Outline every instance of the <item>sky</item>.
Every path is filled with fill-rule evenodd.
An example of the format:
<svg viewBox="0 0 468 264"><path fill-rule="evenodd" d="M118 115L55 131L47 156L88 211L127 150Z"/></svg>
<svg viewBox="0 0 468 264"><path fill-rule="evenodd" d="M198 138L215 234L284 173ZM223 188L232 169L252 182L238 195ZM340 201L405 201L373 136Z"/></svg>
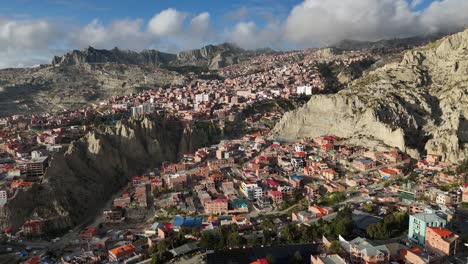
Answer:
<svg viewBox="0 0 468 264"><path fill-rule="evenodd" d="M246 49L251 49L268 47L278 50L297 49L327 45L345 39L366 40L373 41L386 38L405 37L447 32L461 29L468 25L468 0L207 0L15 0L0 0L0 68L11 67L26 67L49 62L54 55L61 55L70 50L89 47L110 49L116 47L133 50L154 49L169 52L198 48L208 44L216 44L224 42L232 42Z"/></svg>

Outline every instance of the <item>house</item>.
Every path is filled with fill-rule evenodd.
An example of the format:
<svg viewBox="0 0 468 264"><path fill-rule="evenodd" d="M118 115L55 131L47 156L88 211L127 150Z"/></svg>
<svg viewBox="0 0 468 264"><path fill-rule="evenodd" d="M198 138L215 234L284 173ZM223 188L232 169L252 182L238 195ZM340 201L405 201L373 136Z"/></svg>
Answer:
<svg viewBox="0 0 468 264"><path fill-rule="evenodd" d="M468 203L468 183L465 183L463 186L462 202L467 203Z"/></svg>
<svg viewBox="0 0 468 264"><path fill-rule="evenodd" d="M377 243L368 240L364 238L358 237L348 242L343 238L339 235L339 242L342 248L347 254L347 258L349 259L349 263L362 263L366 264L383 263L389 263L392 250L386 244L380 245Z"/></svg>
<svg viewBox="0 0 468 264"><path fill-rule="evenodd" d="M327 169L323 171L322 172L322 176L327 180L332 181L337 178L338 174L335 170L331 169Z"/></svg>
<svg viewBox="0 0 468 264"><path fill-rule="evenodd" d="M317 216L315 214L308 211L300 211L298 212L292 212L291 218L293 221L306 222L307 222L311 220Z"/></svg>
<svg viewBox="0 0 468 264"><path fill-rule="evenodd" d="M92 239L93 237L94 236L98 234L99 230L97 227L92 226L87 228L79 234L80 241L81 240L86 240L88 241Z"/></svg>
<svg viewBox="0 0 468 264"><path fill-rule="evenodd" d="M224 214L228 212L228 203L227 199L215 199L213 200L208 202L204 204L205 213L208 214Z"/></svg>
<svg viewBox="0 0 468 264"><path fill-rule="evenodd" d="M367 158L357 158L359 159L354 159L352 165L355 169L362 171L367 171L375 167L376 165L374 160Z"/></svg>
<svg viewBox="0 0 468 264"><path fill-rule="evenodd" d="M333 209L329 207L322 207L315 205L310 205L308 209L308 211L314 214L318 217L320 217L333 213Z"/></svg>
<svg viewBox="0 0 468 264"><path fill-rule="evenodd" d="M428 252L422 250L421 248L417 247L412 247L414 248L405 249L400 251L400 259L404 261L406 262L404 263L421 264L429 264L444 263L442 262L441 261L441 256Z"/></svg>
<svg viewBox="0 0 468 264"><path fill-rule="evenodd" d="M420 245L425 245L426 231L427 227L445 227L447 223L446 219L442 218L441 214L433 213L428 213L422 212L424 213L419 213L414 215L410 215L409 222L408 239L415 242Z"/></svg>
<svg viewBox="0 0 468 264"><path fill-rule="evenodd" d="M43 222L40 220L28 220L30 221L26 221L23 225L23 234L26 236L41 236L43 233Z"/></svg>
<svg viewBox="0 0 468 264"><path fill-rule="evenodd" d="M283 201L283 196L281 192L282 191L273 190L271 190L267 192L267 196L271 199L274 206L276 206L280 205Z"/></svg>
<svg viewBox="0 0 468 264"><path fill-rule="evenodd" d="M391 168L381 168L383 169L379 169L378 171L382 178L386 180L387 179L389 179L397 177L399 174L400 173L396 170Z"/></svg>
<svg viewBox="0 0 468 264"><path fill-rule="evenodd" d="M291 186L297 189L299 189L303 187L303 177L299 175L292 175L288 177L288 183L292 185Z"/></svg>
<svg viewBox="0 0 468 264"><path fill-rule="evenodd" d="M334 255L316 256L311 255L311 263L314 264L346 264L345 260L338 255L336 254L332 254Z"/></svg>
<svg viewBox="0 0 468 264"><path fill-rule="evenodd" d="M248 182L242 182L240 188L241 193L245 195L249 200L254 200L258 199L263 196L263 191L261 187L259 187L257 183L246 181Z"/></svg>
<svg viewBox="0 0 468 264"><path fill-rule="evenodd" d="M135 247L131 244L125 244L127 245L120 246L112 249L108 251L108 256L110 261L120 262L127 259L131 257L135 251Z"/></svg>
<svg viewBox="0 0 468 264"><path fill-rule="evenodd" d="M459 236L444 228L440 227L434 227L428 226L426 229L425 242L425 246L428 250L448 256L455 255L456 247Z"/></svg>

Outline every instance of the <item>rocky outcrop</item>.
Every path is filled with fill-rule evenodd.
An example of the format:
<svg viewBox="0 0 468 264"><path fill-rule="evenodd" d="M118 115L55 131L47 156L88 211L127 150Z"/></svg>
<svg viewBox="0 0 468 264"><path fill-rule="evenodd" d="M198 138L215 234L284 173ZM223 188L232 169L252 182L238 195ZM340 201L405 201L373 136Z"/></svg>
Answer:
<svg viewBox="0 0 468 264"><path fill-rule="evenodd" d="M55 55L51 63L54 66L66 66L88 64L100 64L107 63L141 65L162 66L173 65L180 65L184 66L189 65L207 67L211 69L216 69L237 63L237 56L245 52L244 50L233 44L227 43L217 45L208 45L199 49L179 52L178 54L165 53L155 50L145 50L141 52L122 50L115 48L111 50L97 49L91 47L81 50L74 50L60 57Z"/></svg>
<svg viewBox="0 0 468 264"><path fill-rule="evenodd" d="M328 134L359 140L361 144L373 146L381 144L399 148L415 156L428 152L442 154L446 160L457 162L468 157L468 125L466 119L468 112L468 30L445 38L418 49L407 52L400 62L388 64L369 73L363 77L352 82L349 87L333 95L314 95L304 107L286 114L272 131L271 137L292 140L304 137L311 137Z"/></svg>
<svg viewBox="0 0 468 264"><path fill-rule="evenodd" d="M130 176L140 173L145 169L158 167L162 161L175 161L182 153L191 152L203 146L219 141L220 130L212 123L196 123L190 126L177 121L144 118L137 120L132 120L119 123L115 128L104 127L100 130L90 133L81 139L72 143L66 153L53 156L51 163L44 177L42 184L36 184L31 190L18 192L15 197L8 201L7 205L0 209L0 226L4 227L11 226L17 228L27 219L35 217L51 220L51 228L61 229L81 223L97 213L99 208L116 192L126 184Z"/></svg>
<svg viewBox="0 0 468 264"><path fill-rule="evenodd" d="M137 52L115 48L111 50L97 49L90 47L86 49L80 50L74 50L60 57L55 56L52 61L52 65L56 66L77 65L88 63L88 64L101 63L135 64L150 65L159 65L166 64L172 61L176 60L177 56L173 54L161 52L156 50L145 50L141 52Z"/></svg>

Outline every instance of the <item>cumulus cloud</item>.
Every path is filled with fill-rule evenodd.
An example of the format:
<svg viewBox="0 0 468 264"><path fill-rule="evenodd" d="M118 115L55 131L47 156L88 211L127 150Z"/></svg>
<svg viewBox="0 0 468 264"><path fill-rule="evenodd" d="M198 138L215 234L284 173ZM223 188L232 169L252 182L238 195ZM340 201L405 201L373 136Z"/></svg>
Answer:
<svg viewBox="0 0 468 264"><path fill-rule="evenodd" d="M279 49L283 48L283 41L281 38L281 28L278 24L272 23L268 24L263 28L259 28L252 20L247 22L240 22L235 25L232 29L227 31L228 36L228 41L233 42L244 48L250 49L254 49L267 47Z"/></svg>
<svg viewBox="0 0 468 264"><path fill-rule="evenodd" d="M51 41L55 41L60 37L60 33L56 27L54 26L52 22L45 20L12 20L0 19L0 51L4 51L9 50L9 51L20 50L32 50L48 48Z"/></svg>
<svg viewBox="0 0 468 264"><path fill-rule="evenodd" d="M28 66L49 61L53 54L60 55L63 51L90 46L98 48L111 48L116 47L135 50L151 48L174 52L183 49L197 48L208 43L218 43L226 41L234 42L244 48L252 49L266 47L278 49L304 48L330 44L344 39L371 40L399 37L403 37L458 30L468 25L468 0L435 0L423 10L418 10L427 0L305 0L278 16L278 10L283 11L285 7L259 6L247 6L222 15L217 21L220 25L216 27L211 23L212 18L208 12L193 14L170 8L157 13L149 20L137 19L117 19L105 24L96 18L83 26L67 23L53 22L46 19L29 20L25 18L0 18L0 67L15 66Z"/></svg>
<svg viewBox="0 0 468 264"><path fill-rule="evenodd" d="M11 67L19 67L30 66L46 62L50 59L52 54L51 51L59 40L63 37L63 33L60 29L56 27L52 21L44 20L18 20L14 19L10 20L0 18L0 57L2 58L0 61L0 68Z"/></svg>
<svg viewBox="0 0 468 264"><path fill-rule="evenodd" d="M70 36L73 46L77 46L79 48L83 48L88 46L92 46L96 48L112 48L117 46L124 49L134 49L138 50L146 48L152 40L147 33L142 30L144 23L143 19L128 20L130 19L116 20L112 22L107 26L105 26L96 19L90 23L75 32L72 32Z"/></svg>
<svg viewBox="0 0 468 264"><path fill-rule="evenodd" d="M206 39L208 36L210 29L210 14L207 12L203 12L196 16L192 19L188 26L188 33L189 33L194 37L196 37L202 39Z"/></svg>
<svg viewBox="0 0 468 264"><path fill-rule="evenodd" d="M172 8L169 8L157 14L149 21L148 26L148 31L159 37L164 36L168 36L175 35L179 33L186 18L187 14L183 12L178 11Z"/></svg>
<svg viewBox="0 0 468 264"><path fill-rule="evenodd" d="M468 0L451 0L435 1L427 8L421 11L414 11L413 7L421 2L416 0L409 4L406 0L305 0L304 2L294 7L286 20L284 29L286 38L291 42L305 46L312 45L329 44L343 39L374 40L397 37L406 37L416 35L423 35L440 31L450 31L461 27L468 22Z"/></svg>

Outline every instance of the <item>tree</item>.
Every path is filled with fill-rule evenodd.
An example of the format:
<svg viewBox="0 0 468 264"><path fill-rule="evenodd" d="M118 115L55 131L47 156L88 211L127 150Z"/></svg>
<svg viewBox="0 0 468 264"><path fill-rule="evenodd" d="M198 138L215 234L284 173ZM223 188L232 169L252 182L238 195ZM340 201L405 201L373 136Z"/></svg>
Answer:
<svg viewBox="0 0 468 264"><path fill-rule="evenodd" d="M303 262L303 258L300 252L299 251L295 251L290 261L291 264L302 264Z"/></svg>
<svg viewBox="0 0 468 264"><path fill-rule="evenodd" d="M330 246L327 251L327 253L332 254L338 254L340 252L341 248L341 247L340 243L336 240L334 241L332 241Z"/></svg>
<svg viewBox="0 0 468 264"><path fill-rule="evenodd" d="M207 249L214 249L222 247L222 241L220 235L214 232L210 231L206 231L202 233L199 245L200 245L200 247Z"/></svg>
<svg viewBox="0 0 468 264"><path fill-rule="evenodd" d="M268 264L275 264L276 262L276 260L274 256L270 254L269 253L266 257L266 258L268 262Z"/></svg>
<svg viewBox="0 0 468 264"><path fill-rule="evenodd" d="M292 243L297 242L300 236L298 230L297 226L293 223L288 223L283 229L281 232L282 238L286 240L287 242Z"/></svg>
<svg viewBox="0 0 468 264"><path fill-rule="evenodd" d="M227 239L227 243L226 244L230 247L239 247L244 244L245 244L246 240L246 239L241 236L240 236L238 232L232 232L228 235Z"/></svg>

